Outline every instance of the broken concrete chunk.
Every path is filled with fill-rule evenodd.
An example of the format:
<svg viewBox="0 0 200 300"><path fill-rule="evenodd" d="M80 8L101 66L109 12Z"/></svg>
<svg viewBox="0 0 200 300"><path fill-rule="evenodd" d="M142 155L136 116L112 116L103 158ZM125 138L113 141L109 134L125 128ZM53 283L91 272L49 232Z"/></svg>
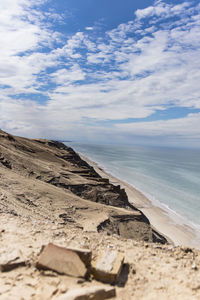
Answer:
<svg viewBox="0 0 200 300"><path fill-rule="evenodd" d="M14 262L8 262L4 264L0 264L0 268L1 272L7 272L19 267L25 266L26 264L26 262L22 260L19 259L18 261Z"/></svg>
<svg viewBox="0 0 200 300"><path fill-rule="evenodd" d="M87 272L87 270L84 264L81 260L77 253L71 250L67 249L66 248L57 246L51 243L49 243L43 250L39 257L37 264L36 263L37 268L42 269L49 269L57 272L61 274L64 274L75 277L85 277Z"/></svg>
<svg viewBox="0 0 200 300"><path fill-rule="evenodd" d="M0 261L0 271L3 272L7 272L12 270L16 268L21 266L25 266L26 264L26 262L20 256L20 255L19 251L15 250L14 251L7 253L1 254Z"/></svg>
<svg viewBox="0 0 200 300"><path fill-rule="evenodd" d="M75 252L76 252L80 258L87 268L90 268L91 264L91 260L92 254L91 250L87 249L73 248L72 249L71 247L67 249Z"/></svg>
<svg viewBox="0 0 200 300"><path fill-rule="evenodd" d="M56 298L55 300L102 300L106 299L113 298L117 295L116 294L115 288L111 287L101 286L95 286L91 287L86 287L70 290L65 294Z"/></svg>
<svg viewBox="0 0 200 300"><path fill-rule="evenodd" d="M124 256L116 251L108 251L110 250L103 252L93 261L92 262L92 272L94 276L95 279L103 282L113 284L116 280L120 273L123 265L124 260Z"/></svg>

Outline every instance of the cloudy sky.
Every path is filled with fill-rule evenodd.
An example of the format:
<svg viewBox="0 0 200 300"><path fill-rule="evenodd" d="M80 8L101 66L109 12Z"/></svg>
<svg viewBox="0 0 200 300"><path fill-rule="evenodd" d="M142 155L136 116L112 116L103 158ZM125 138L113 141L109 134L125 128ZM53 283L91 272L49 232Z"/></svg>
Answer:
<svg viewBox="0 0 200 300"><path fill-rule="evenodd" d="M29 137L40 137L101 142L143 143L159 145L190 146L200 148L200 1L162 0L155 1L133 0L0 0L0 128L14 134Z"/></svg>

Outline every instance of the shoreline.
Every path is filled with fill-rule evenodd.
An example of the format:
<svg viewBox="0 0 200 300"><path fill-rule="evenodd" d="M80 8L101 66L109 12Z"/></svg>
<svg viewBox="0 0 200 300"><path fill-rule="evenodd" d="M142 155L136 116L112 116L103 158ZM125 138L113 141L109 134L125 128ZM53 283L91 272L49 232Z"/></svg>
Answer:
<svg viewBox="0 0 200 300"><path fill-rule="evenodd" d="M167 238L172 245L177 246L182 246L195 248L200 250L200 235L199 231L188 224L184 224L182 218L177 214L169 209L160 207L155 205L151 200L140 191L136 188L128 183L114 176L105 170L95 162L80 153L79 152L80 157L93 167L97 173L104 178L107 178L112 184L121 186L121 188L124 188L127 194L129 202L138 209L142 211L149 220L153 228Z"/></svg>

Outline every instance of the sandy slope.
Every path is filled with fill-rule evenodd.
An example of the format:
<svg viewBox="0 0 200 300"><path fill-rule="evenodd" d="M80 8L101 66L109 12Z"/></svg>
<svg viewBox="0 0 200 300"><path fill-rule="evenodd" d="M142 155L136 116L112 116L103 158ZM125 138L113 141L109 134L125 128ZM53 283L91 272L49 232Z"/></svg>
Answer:
<svg viewBox="0 0 200 300"><path fill-rule="evenodd" d="M0 261L18 256L27 264L8 272L2 272L0 278L0 299L55 299L61 294L74 287L89 286L100 283L93 281L87 282L61 275L51 271L38 271L35 266L36 261L42 245L46 245L50 241L58 245L65 246L89 248L93 251L93 256L105 249L116 249L125 254L125 262L124 273L117 286L117 299L200 299L200 254L198 250L187 248L176 247L166 244L165 239L154 231L145 216L129 204L124 191L104 180L87 164L82 161L70 148L48 141L34 141L12 136L0 131L0 252ZM151 243L156 240L165 244Z"/></svg>
<svg viewBox="0 0 200 300"><path fill-rule="evenodd" d="M131 240L127 240L117 236L108 236L104 233L87 232L71 224L65 225L45 220L35 221L34 219L18 217L5 214L1 214L1 236L0 240L1 246L1 253L11 253L17 249L22 252L22 256L28 261L29 265L1 274L0 283L0 299L54 299L61 293L72 287L76 286L93 285L95 281L89 282L77 283L78 280L64 276L48 271L38 271L34 266L35 261L42 245L51 241L58 245L65 246L77 246L92 249L94 255L102 249L117 249L125 254L125 260L129 265L128 281L126 283L125 287L117 287L117 299L199 299L200 295L200 282L199 271L194 268L200 266L200 256L198 250L191 250L186 248L174 247L167 245L150 244L143 242L138 242Z"/></svg>

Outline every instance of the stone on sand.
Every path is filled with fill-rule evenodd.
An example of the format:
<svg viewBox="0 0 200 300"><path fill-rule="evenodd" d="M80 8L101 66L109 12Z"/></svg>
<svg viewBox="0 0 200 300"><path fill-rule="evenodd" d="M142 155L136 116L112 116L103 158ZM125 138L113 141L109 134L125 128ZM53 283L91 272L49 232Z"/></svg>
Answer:
<svg viewBox="0 0 200 300"><path fill-rule="evenodd" d="M101 252L99 256L93 261L92 262L92 272L94 276L95 279L103 282L113 284L116 280L120 273L123 265L124 259L124 255L123 255L117 251L113 251L107 250L108 251Z"/></svg>
<svg viewBox="0 0 200 300"><path fill-rule="evenodd" d="M87 249L79 248L70 248L72 247L68 248L67 249L72 251L78 254L78 255L87 268L90 268L91 264L91 260L92 254L91 250Z"/></svg>
<svg viewBox="0 0 200 300"><path fill-rule="evenodd" d="M21 266L25 266L26 264L26 262L20 256L20 252L17 250L13 250L13 251L6 253L1 253L0 262L0 270L1 272L5 272L10 271L16 268Z"/></svg>
<svg viewBox="0 0 200 300"><path fill-rule="evenodd" d="M37 268L42 269L48 269L58 272L56 273L64 274L75 277L85 277L87 273L87 270L84 264L77 253L73 251L66 248L57 246L51 243L49 243L43 250L39 256L37 264L36 263Z"/></svg>

